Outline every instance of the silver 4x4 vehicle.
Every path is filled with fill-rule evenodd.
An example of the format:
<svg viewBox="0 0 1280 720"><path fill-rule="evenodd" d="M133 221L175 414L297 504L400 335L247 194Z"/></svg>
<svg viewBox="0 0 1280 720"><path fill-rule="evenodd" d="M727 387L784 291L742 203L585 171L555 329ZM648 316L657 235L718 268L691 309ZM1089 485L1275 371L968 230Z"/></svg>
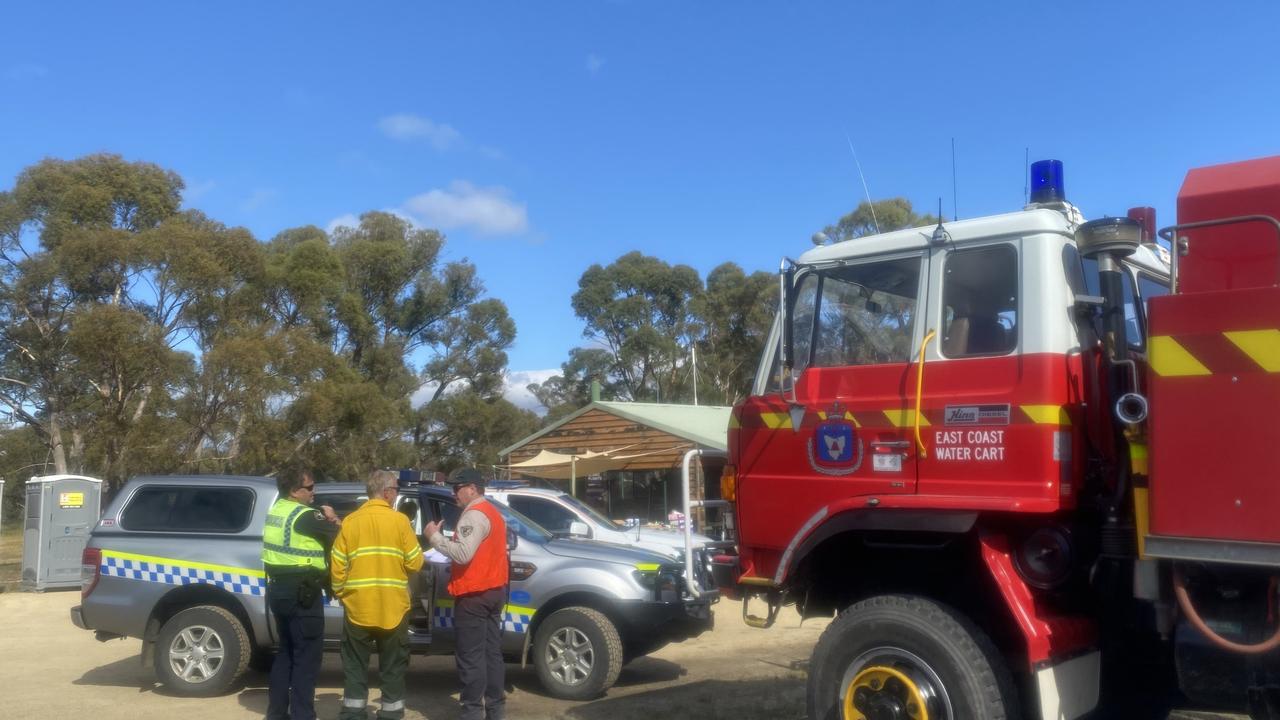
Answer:
<svg viewBox="0 0 1280 720"><path fill-rule="evenodd" d="M212 695L227 691L253 660L265 666L276 643L276 629L265 604L265 579L260 556L264 520L277 495L275 482L264 478L218 476L136 477L119 493L93 531L83 555L82 603L71 610L72 622L103 640L124 637L142 638L142 663L153 664L158 680L179 695ZM509 662L532 662L544 687L555 697L580 700L597 696L613 684L623 664L671 642L696 636L712 627L714 594L693 597L685 588L681 568L655 553L556 536L497 502L507 521L512 572L509 601L505 609L503 647ZM447 591L447 561L437 553L412 582L410 641L415 652L447 654L454 652L453 603ZM459 513L449 490L439 486L403 487L397 505L419 529L425 520L443 519L449 532ZM362 501L363 488L354 484L319 484L316 500L347 513ZM326 605L326 646L336 650L341 634L342 608L332 601Z"/></svg>
<svg viewBox="0 0 1280 720"><path fill-rule="evenodd" d="M486 488L485 495L497 500L538 523L554 534L580 536L607 543L633 546L659 553L673 559L684 558L685 537L682 531L623 526L610 519L594 508L569 494L558 489L534 487L520 483L500 482ZM706 549L714 543L711 538L695 533L691 537L696 561L700 559L705 562Z"/></svg>

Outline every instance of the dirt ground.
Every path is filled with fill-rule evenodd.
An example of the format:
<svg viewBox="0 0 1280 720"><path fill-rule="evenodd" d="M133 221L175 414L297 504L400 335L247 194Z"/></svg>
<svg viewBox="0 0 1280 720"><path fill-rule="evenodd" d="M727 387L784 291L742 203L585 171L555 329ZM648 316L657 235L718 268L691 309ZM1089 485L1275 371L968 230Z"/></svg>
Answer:
<svg viewBox="0 0 1280 720"><path fill-rule="evenodd" d="M615 687L602 699L581 704L545 697L533 669L508 666L508 716L519 719L570 718L577 720L650 720L680 711L693 718L800 718L804 715L803 674L790 668L792 663L806 658L826 623L807 621L801 626L796 615L785 616L770 630L753 630L743 625L738 604L724 601L717 606L717 629L691 642L674 645L625 666ZM92 711L95 720L169 720L173 718L262 718L266 707L266 676L249 672L243 686L223 698L191 699L168 696L139 664L140 641L132 639L101 642L71 624L68 610L79 602L78 592L7 592L0 595L0 657L6 658L2 674L7 688L6 716L16 717L73 717ZM410 667L407 719L451 720L457 716L456 674L452 657L413 657ZM325 658L317 691L317 711L321 718L335 718L339 711L342 677L338 655L329 652Z"/></svg>
<svg viewBox="0 0 1280 720"><path fill-rule="evenodd" d="M534 670L508 666L509 716L519 720L562 718L573 720L650 720L663 717L684 717L700 720L790 720L804 717L804 674L792 667L807 658L826 622L809 620L801 624L796 614L785 611L771 630L748 629L741 621L739 604L723 600L716 608L716 630L694 640L667 647L624 668L616 686L603 699L582 703L559 701L543 695ZM264 717L266 704L266 676L251 672L230 695L205 700L168 696L139 664L139 641L131 639L102 643L71 624L68 610L80 600L77 592L0 592L0 657L6 658L0 675L6 684L6 715L12 717L78 717L92 712L94 720L166 720L181 718L226 720ZM452 657L414 657L410 663L407 719L451 720L457 716L455 671ZM342 679L339 658L330 652L325 659L316 696L320 718L335 719L339 709ZM1126 710L1123 714L1099 713L1099 717L1158 717ZM1169 720L1223 716L1174 713Z"/></svg>

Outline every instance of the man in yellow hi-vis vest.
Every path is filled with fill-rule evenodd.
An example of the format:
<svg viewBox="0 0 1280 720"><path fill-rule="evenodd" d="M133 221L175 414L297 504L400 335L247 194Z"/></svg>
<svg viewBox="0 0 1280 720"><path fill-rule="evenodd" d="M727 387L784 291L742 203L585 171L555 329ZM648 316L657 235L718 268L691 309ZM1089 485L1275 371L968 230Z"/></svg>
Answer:
<svg viewBox="0 0 1280 720"><path fill-rule="evenodd" d="M376 649L379 655L381 698L378 719L397 720L404 717L405 675L409 658L408 623L410 574L419 571L423 564L422 550L407 517L392 507L398 492L398 476L393 471L373 471L366 484L369 500L346 518L331 551L331 577L333 590L343 603L345 613L341 653L344 675L344 694L339 720L365 720L368 695L367 673L370 654Z"/></svg>
<svg viewBox="0 0 1280 720"><path fill-rule="evenodd" d="M314 693L323 650L323 603L321 596L326 577L326 553L339 529L339 520L331 507L323 506L317 511L310 507L314 499L314 478L307 469L289 469L277 475L279 497L268 513L264 529L262 558L267 578L267 602L276 624L280 645L270 674L267 720L315 720Z"/></svg>

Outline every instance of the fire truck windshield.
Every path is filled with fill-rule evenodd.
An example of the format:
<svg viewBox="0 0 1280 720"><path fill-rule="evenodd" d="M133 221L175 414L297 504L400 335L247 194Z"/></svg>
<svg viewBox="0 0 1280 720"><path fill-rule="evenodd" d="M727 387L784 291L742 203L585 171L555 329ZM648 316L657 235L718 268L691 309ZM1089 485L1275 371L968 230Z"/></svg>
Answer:
<svg viewBox="0 0 1280 720"><path fill-rule="evenodd" d="M919 256L876 261L812 271L799 278L790 320L793 325L794 358L797 372L809 366L830 367L909 361L922 263Z"/></svg>

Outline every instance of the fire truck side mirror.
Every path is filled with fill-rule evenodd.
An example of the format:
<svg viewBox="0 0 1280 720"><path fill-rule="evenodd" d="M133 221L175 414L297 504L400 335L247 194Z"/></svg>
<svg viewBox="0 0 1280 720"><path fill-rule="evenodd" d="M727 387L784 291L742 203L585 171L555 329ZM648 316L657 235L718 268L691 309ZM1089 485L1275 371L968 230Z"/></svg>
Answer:
<svg viewBox="0 0 1280 720"><path fill-rule="evenodd" d="M780 335L781 341L780 353L783 376L789 375L791 369L794 365L793 350L793 324L791 320L791 314L794 301L794 291L793 284L795 272L794 265L786 264L780 274L780 287L781 285L779 315L782 326Z"/></svg>

